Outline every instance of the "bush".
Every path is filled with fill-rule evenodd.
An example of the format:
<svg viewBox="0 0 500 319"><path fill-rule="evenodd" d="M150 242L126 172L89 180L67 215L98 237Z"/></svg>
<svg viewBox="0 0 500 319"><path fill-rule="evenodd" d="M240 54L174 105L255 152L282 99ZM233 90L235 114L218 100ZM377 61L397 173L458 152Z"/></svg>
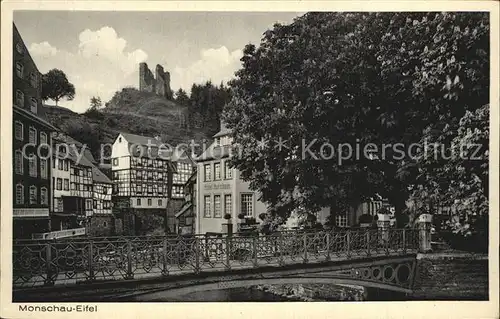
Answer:
<svg viewBox="0 0 500 319"><path fill-rule="evenodd" d="M246 217L244 213L240 213L239 215L238 213L238 218L242 220L246 218L244 217Z"/></svg>
<svg viewBox="0 0 500 319"><path fill-rule="evenodd" d="M225 214L224 217L224 219L229 220L230 220L232 216L230 215L232 214Z"/></svg>

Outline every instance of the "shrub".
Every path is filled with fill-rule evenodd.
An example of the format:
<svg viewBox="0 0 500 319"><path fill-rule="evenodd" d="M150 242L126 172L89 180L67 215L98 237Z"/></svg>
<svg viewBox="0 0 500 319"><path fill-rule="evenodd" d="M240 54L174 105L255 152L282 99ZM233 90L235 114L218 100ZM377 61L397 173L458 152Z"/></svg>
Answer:
<svg viewBox="0 0 500 319"><path fill-rule="evenodd" d="M224 219L229 220L230 220L232 216L230 215L232 214L228 214L228 213L224 215Z"/></svg>
<svg viewBox="0 0 500 319"><path fill-rule="evenodd" d="M246 218L244 217L246 217L244 213L240 213L239 215L238 213L238 218L242 220Z"/></svg>

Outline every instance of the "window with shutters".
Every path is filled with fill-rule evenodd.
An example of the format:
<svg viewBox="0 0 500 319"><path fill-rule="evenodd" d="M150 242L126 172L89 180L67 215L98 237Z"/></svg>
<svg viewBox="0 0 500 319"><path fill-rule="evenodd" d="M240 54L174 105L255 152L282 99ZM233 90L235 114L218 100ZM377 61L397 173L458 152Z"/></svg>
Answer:
<svg viewBox="0 0 500 319"><path fill-rule="evenodd" d="M22 63L18 62L16 64L16 73L19 78L23 78L24 74L24 67Z"/></svg>
<svg viewBox="0 0 500 319"><path fill-rule="evenodd" d="M40 174L42 179L47 179L48 177L48 173L47 160L45 159L40 159Z"/></svg>
<svg viewBox="0 0 500 319"><path fill-rule="evenodd" d="M30 204L37 204L37 187L32 185L31 187L30 185L29 193L30 197L29 200Z"/></svg>
<svg viewBox="0 0 500 319"><path fill-rule="evenodd" d="M37 131L34 127L30 127L29 130L29 143L36 144L37 142Z"/></svg>
<svg viewBox="0 0 500 319"><path fill-rule="evenodd" d="M24 162L23 155L22 151L18 150L16 150L15 153L15 173L21 175L23 174L23 166Z"/></svg>
<svg viewBox="0 0 500 319"><path fill-rule="evenodd" d="M16 105L22 108L24 108L24 93L22 91L18 90L16 92Z"/></svg>
<svg viewBox="0 0 500 319"><path fill-rule="evenodd" d="M16 204L24 204L24 186L21 184L17 184L16 187Z"/></svg>
<svg viewBox="0 0 500 319"><path fill-rule="evenodd" d="M41 188L40 197L40 203L44 205L47 205L48 203L47 188L43 187Z"/></svg>
<svg viewBox="0 0 500 319"><path fill-rule="evenodd" d="M35 155L33 153L29 158L29 175L32 177L37 177L37 159Z"/></svg>
<svg viewBox="0 0 500 319"><path fill-rule="evenodd" d="M22 123L18 121L16 121L14 126L15 130L15 138L22 141L24 138L24 134L23 129L24 127Z"/></svg>

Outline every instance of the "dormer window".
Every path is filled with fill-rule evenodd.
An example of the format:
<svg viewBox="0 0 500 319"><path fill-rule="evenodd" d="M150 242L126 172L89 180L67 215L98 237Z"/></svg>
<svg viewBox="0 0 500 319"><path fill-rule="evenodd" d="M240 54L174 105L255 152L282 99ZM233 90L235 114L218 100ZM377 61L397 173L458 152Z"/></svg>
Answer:
<svg viewBox="0 0 500 319"><path fill-rule="evenodd" d="M21 107L22 109L24 106L24 93L22 91L18 90L16 92L16 102L17 106Z"/></svg>
<svg viewBox="0 0 500 319"><path fill-rule="evenodd" d="M38 104L36 99L35 98L31 98L31 100L30 109L32 113L37 114L37 104Z"/></svg>
<svg viewBox="0 0 500 319"><path fill-rule="evenodd" d="M19 54L23 54L24 52L24 47L22 43L20 42L19 41L16 45L16 49Z"/></svg>
<svg viewBox="0 0 500 319"><path fill-rule="evenodd" d="M23 78L24 70L24 68L22 64L18 62L17 64L16 62L16 73L19 78Z"/></svg>

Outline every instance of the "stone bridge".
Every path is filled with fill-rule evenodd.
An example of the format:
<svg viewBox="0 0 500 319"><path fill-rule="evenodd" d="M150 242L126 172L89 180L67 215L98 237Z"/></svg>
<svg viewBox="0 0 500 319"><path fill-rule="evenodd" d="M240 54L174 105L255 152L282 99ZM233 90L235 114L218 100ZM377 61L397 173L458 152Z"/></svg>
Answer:
<svg viewBox="0 0 500 319"><path fill-rule="evenodd" d="M309 232L296 231L256 236L209 237L203 236L177 237L89 238L43 242L18 242L14 243L13 266L13 301L154 301L191 292L266 284L312 283L347 284L411 293L415 275L416 256L421 235L418 230L404 229L360 230Z"/></svg>

